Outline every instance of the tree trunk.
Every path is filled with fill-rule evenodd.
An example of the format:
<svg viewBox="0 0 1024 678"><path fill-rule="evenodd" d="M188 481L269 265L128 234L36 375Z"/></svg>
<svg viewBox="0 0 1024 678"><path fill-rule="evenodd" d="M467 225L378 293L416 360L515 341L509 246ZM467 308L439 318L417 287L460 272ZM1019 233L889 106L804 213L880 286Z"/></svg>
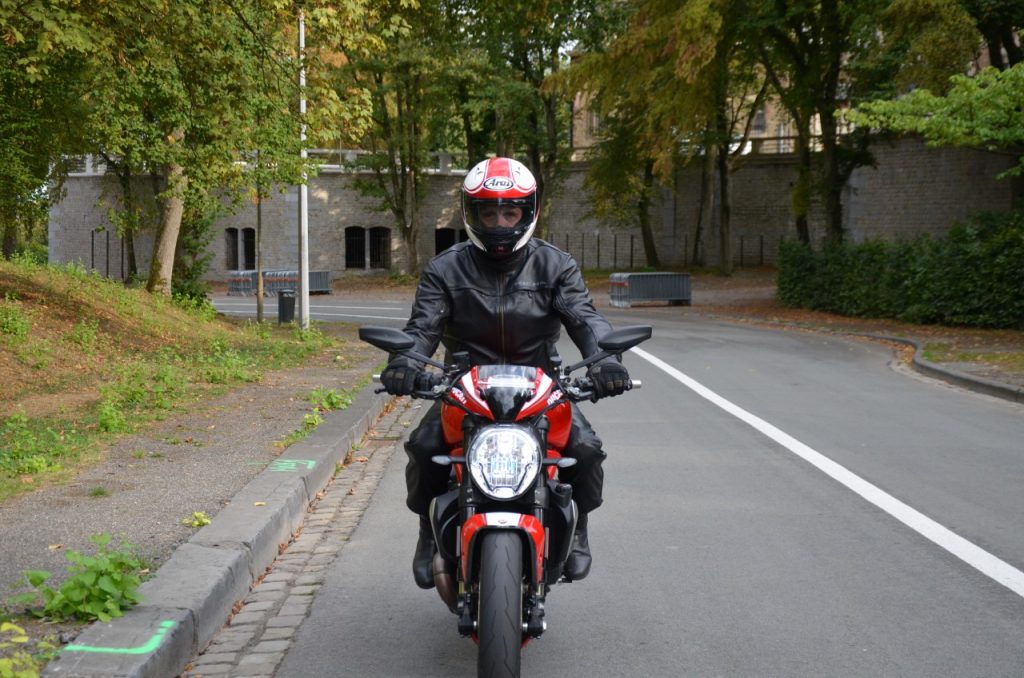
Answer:
<svg viewBox="0 0 1024 678"><path fill-rule="evenodd" d="M823 187L827 224L827 241L834 244L842 242L843 238L842 207L842 181L839 165L838 141L835 117L832 111L823 108L820 115L822 129L823 167L824 175Z"/></svg>
<svg viewBox="0 0 1024 678"><path fill-rule="evenodd" d="M180 164L172 162L165 167L166 187L166 196L162 203L160 222L154 249L147 289L151 293L156 292L170 296L172 288L173 267L177 242L182 220L184 205L184 196L187 186L188 178ZM173 143L180 143L184 135L183 130L178 130L172 135Z"/></svg>
<svg viewBox="0 0 1024 678"><path fill-rule="evenodd" d="M2 239L0 246L0 250L4 258L9 258L15 254L17 247L17 220L14 214L14 210L4 208L0 214L0 220L3 224Z"/></svg>
<svg viewBox="0 0 1024 678"><path fill-rule="evenodd" d="M135 197L132 183L133 175L130 165L126 160L117 174L122 190L122 206L128 218L124 221L124 229L120 235L125 244L127 263L127 279L132 280L136 278L138 273L134 242L134 232L138 229L137 212L135 205ZM107 162L108 166L113 164L108 158Z"/></svg>
<svg viewBox="0 0 1024 678"><path fill-rule="evenodd" d="M644 168L644 189L637 204L638 214L638 219L642 236L647 265L656 268L660 268L660 262L651 225L650 214L651 195L654 185L653 160L646 160Z"/></svg>
<svg viewBox="0 0 1024 678"><path fill-rule="evenodd" d="M799 241L806 245L810 245L809 223L808 219L811 190L811 180L812 176L810 138L809 117L805 117L797 121L797 136L798 176L792 192L792 206L797 234Z"/></svg>
<svg viewBox="0 0 1024 678"><path fill-rule="evenodd" d="M710 230L709 225L711 220L714 201L713 179L715 164L715 147L706 145L706 149L701 174L700 201L693 248L693 256L692 260L695 266L702 267L706 266L706 249L704 245L704 239Z"/></svg>
<svg viewBox="0 0 1024 678"><path fill-rule="evenodd" d="M733 263L731 233L731 219L729 193L729 149L727 144L723 144L718 150L716 161L717 163L719 192L718 199L720 230L720 260L719 271L724 275L731 275L733 271Z"/></svg>

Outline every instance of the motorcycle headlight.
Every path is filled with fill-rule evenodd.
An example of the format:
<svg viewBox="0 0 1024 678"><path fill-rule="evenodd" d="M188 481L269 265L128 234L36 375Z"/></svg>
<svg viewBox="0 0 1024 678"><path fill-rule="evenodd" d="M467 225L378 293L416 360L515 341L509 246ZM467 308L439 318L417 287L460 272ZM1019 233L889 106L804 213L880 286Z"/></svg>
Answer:
<svg viewBox="0 0 1024 678"><path fill-rule="evenodd" d="M507 500L519 496L534 482L541 465L541 451L536 438L521 427L496 425L482 430L471 443L467 455L467 464L475 484L488 496L495 499Z"/></svg>

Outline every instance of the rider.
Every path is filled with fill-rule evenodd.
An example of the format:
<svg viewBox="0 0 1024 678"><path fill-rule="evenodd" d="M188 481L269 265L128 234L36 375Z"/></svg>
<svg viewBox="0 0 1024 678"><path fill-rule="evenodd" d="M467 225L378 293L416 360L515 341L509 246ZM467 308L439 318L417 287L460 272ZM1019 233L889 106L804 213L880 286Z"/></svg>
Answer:
<svg viewBox="0 0 1024 678"><path fill-rule="evenodd" d="M453 246L432 259L423 270L406 330L415 340L414 351L431 356L441 341L449 353L468 351L471 364L535 364L554 374L555 345L563 325L584 357L598 353L598 340L612 328L595 309L576 263L570 255L541 240L532 238L538 216L536 182L529 169L514 159L498 157L482 161L470 170L462 186L462 215L469 241ZM414 580L422 588L433 588L432 561L435 545L428 515L430 500L448 490L449 467L432 463L431 456L447 454L440 417L440 400L427 411L405 446L409 459L406 470L407 506L420 516L420 532L413 563ZM587 534L587 514L601 504L605 451L589 423L573 403L571 432L563 455L577 459L577 465L560 471L561 480L571 485L580 515L564 573L569 580L583 579L590 571L591 557ZM620 361L611 356L591 366L588 371L596 397L616 396L627 390L630 375ZM409 359L393 356L380 378L388 393L405 396L416 390L416 378L423 368Z"/></svg>

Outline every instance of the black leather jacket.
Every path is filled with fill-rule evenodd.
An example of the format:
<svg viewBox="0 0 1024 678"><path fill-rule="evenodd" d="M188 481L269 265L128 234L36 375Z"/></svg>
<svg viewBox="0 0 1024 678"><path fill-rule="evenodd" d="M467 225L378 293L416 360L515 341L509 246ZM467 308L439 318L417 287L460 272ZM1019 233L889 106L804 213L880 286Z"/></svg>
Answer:
<svg viewBox="0 0 1024 678"><path fill-rule="evenodd" d="M432 259L423 270L406 332L416 339L415 351L431 356L441 341L449 352L468 351L472 364L519 364L540 366L549 371L562 325L585 358L599 351L597 341L613 328L595 309L576 263L570 255L539 239L533 238L509 260L497 261L490 259L470 242L457 244Z"/></svg>

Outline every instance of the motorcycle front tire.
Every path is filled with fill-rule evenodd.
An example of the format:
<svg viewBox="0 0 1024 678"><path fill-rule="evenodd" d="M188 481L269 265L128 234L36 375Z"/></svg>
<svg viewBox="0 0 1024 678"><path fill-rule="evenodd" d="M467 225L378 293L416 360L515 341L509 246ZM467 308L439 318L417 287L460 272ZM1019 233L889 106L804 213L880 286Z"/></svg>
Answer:
<svg viewBox="0 0 1024 678"><path fill-rule="evenodd" d="M523 598L522 579L523 575L522 544L519 534L509 531L495 531L481 534L479 581L479 604L477 620L478 654L478 678L519 678L522 640Z"/></svg>

